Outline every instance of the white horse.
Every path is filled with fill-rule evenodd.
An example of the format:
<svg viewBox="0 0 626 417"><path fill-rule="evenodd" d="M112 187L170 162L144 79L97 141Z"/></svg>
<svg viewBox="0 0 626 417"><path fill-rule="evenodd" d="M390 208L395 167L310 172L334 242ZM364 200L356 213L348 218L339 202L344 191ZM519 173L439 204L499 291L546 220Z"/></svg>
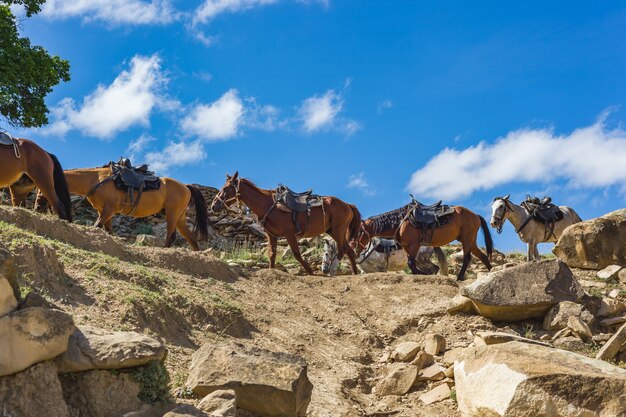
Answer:
<svg viewBox="0 0 626 417"><path fill-rule="evenodd" d="M524 207L512 203L509 199L510 195L503 197L496 197L492 205L492 209L491 226L495 228L499 234L506 219L509 220L514 227L516 232L522 241L526 243L528 247L527 260L530 261L534 260L539 261L540 257L537 247L538 243L548 242L555 243L566 228L571 225L582 221L578 214L572 208L565 206L558 206L563 214L563 218L554 222L554 229L551 234L546 225L534 219L530 219L531 215Z"/></svg>
<svg viewBox="0 0 626 417"><path fill-rule="evenodd" d="M407 264L407 253L399 247L394 240L389 239L373 238L367 249L363 251L357 259L357 266L361 273L365 273L395 271L403 271ZM431 274L436 274L438 270L440 274L446 276L448 273L448 266L446 256L441 248L421 247L416 260L419 268ZM332 240L325 239L324 252L321 268L323 274L335 277L339 264L337 257L337 252L336 243ZM431 262L430 259L434 252L437 256L439 267Z"/></svg>

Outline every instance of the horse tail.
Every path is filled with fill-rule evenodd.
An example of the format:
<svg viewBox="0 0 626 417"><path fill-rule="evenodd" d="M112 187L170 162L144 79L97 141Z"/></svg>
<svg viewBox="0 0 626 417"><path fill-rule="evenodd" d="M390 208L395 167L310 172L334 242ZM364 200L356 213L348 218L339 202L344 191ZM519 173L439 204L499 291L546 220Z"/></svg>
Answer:
<svg viewBox="0 0 626 417"><path fill-rule="evenodd" d="M361 226L362 217L358 209L355 205L349 204L350 207L353 213L352 219L350 223L349 230L348 241L352 241L357 236Z"/></svg>
<svg viewBox="0 0 626 417"><path fill-rule="evenodd" d="M477 216L480 218L481 226L481 227L483 231L485 243L487 251L487 255L490 259L493 252L493 242L492 237L490 233L488 225L486 221L482 216Z"/></svg>
<svg viewBox="0 0 626 417"><path fill-rule="evenodd" d="M53 176L55 192L60 204L60 210L59 217L72 223L72 205L68 185L61 165L56 156L50 153L48 153L53 163Z"/></svg>
<svg viewBox="0 0 626 417"><path fill-rule="evenodd" d="M203 195L196 186L192 185L185 185L191 193L192 198L194 205L196 216L194 227L194 231L197 235L198 240L206 240L208 237L208 214L207 203Z"/></svg>

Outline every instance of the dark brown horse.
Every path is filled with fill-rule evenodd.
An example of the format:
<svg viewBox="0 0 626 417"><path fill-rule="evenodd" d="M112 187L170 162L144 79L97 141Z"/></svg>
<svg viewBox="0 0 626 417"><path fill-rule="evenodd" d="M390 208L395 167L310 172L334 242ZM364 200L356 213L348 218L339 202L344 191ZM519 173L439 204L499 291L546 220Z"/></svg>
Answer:
<svg viewBox="0 0 626 417"><path fill-rule="evenodd" d="M454 206L454 213L450 214L450 221L428 232L430 239L426 246L439 247L456 240L461 242L464 255L463 263L458 275L458 280L463 280L472 255L476 256L490 271L491 267L490 260L493 249L493 243L488 226L484 218L461 206ZM368 218L364 221L360 230L355 239L351 241L351 246L355 248L355 252L359 254L368 245L371 238L375 236L395 239L401 245L408 255L408 266L413 274L423 274L416 266L416 258L423 239L423 231L419 228L414 227L408 219L408 214L414 205L410 204L399 209ZM482 252L476 243L476 239L479 228L482 228L487 251L487 256Z"/></svg>
<svg viewBox="0 0 626 417"><path fill-rule="evenodd" d="M0 188L8 187L21 180L24 174L31 179L50 203L52 208L60 218L72 222L72 207L67 185L63 170L57 158L44 150L32 141L25 139L15 139L16 146L0 146L0 159L2 163L0 167ZM17 203L18 195L14 196L12 191L12 200Z"/></svg>
<svg viewBox="0 0 626 417"><path fill-rule="evenodd" d="M297 238L314 237L327 232L337 243L339 260L347 253L350 260L353 273L357 273L355 254L347 242L357 234L361 221L361 217L357 208L335 197L323 196L323 206L311 209L310 219L303 213L299 213L298 220L301 229L306 231L301 234L297 234L296 227L292 221L292 213L286 212L276 208L273 190L260 189L247 179L239 178L237 171L232 177L227 175L227 180L213 201L211 207L212 211L218 212L235 203L244 204L258 216L265 230L269 246L270 269L275 267L277 239L282 237L286 239L295 257L304 268L308 274L313 275L313 271L309 264L302 258L298 245Z"/></svg>

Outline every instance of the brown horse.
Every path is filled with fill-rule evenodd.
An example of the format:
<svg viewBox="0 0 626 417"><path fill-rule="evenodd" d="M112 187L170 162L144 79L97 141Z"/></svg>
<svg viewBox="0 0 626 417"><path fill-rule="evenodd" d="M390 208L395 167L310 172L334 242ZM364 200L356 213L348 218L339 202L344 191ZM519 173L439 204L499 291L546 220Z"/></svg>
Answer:
<svg viewBox="0 0 626 417"><path fill-rule="evenodd" d="M173 179L165 177L160 177L161 185L157 190L143 192L139 201L133 209L129 199L127 193L118 189L112 181L106 181L111 175L111 167L65 170L65 175L71 194L85 196L89 202L98 212L99 216L93 227L103 227L110 233L112 229L112 217L116 214L124 214L137 218L146 217L160 212L164 209L167 224L166 239L165 247L170 247L174 241L176 229L186 239L194 250L199 250L197 241L206 239L208 235L208 213L206 200L200 191L194 185L185 185ZM193 199L196 213L196 220L193 233L187 226L186 217L186 209ZM41 206L42 202L38 196L36 206Z"/></svg>
<svg viewBox="0 0 626 417"><path fill-rule="evenodd" d="M258 216L265 230L268 243L270 263L268 268L274 268L276 255L277 239L283 236L287 241L293 254L309 275L313 275L313 271L309 264L302 258L299 248L297 238L314 237L327 232L337 243L339 260L347 253L350 260L353 273L357 274L355 254L347 242L357 234L361 221L361 217L357 208L335 197L323 196L323 206L311 208L310 219L303 213L299 213L298 220L301 229L306 231L298 236L296 227L292 221L292 214L275 208L274 190L260 189L247 179L239 178L237 171L232 177L228 175L226 182L213 201L211 207L212 211L217 212L234 203L244 204Z"/></svg>
<svg viewBox="0 0 626 417"><path fill-rule="evenodd" d="M0 188L9 187L21 180L24 175L28 176L41 191L41 192L51 204L52 208L60 218L71 222L72 218L71 211L71 202L65 177L61 166L57 158L44 150L32 141L25 139L15 139L17 147L9 146L0 146L0 160L3 164L0 168ZM13 190L11 190L14 205L20 197L13 195Z"/></svg>
<svg viewBox="0 0 626 417"><path fill-rule="evenodd" d="M454 210L448 223L437 227L427 234L432 234L427 246L439 247L456 240L461 242L464 255L463 263L458 275L458 280L463 280L472 255L476 256L490 271L491 267L490 260L493 249L493 243L488 226L484 218L461 206L453 206ZM416 259L422 240L423 231L419 228L414 227L408 219L408 214L414 205L410 204L398 209L368 218L363 222L360 230L355 239L351 241L351 246L355 248L357 255L368 245L371 238L375 236L395 239L401 245L408 255L408 266L413 274L422 274L423 272L416 267ZM476 243L476 239L479 228L483 229L484 238L487 250L487 256L482 252Z"/></svg>

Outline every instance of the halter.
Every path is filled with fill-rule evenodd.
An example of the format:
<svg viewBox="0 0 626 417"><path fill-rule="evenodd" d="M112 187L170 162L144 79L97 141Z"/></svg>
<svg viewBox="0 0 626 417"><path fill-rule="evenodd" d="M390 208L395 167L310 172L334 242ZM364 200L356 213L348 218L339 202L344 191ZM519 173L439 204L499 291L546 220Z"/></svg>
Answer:
<svg viewBox="0 0 626 417"><path fill-rule="evenodd" d="M355 248L356 249L361 253L362 250L366 250L370 245L372 240L371 235L367 230L365 226L365 222L361 220L361 226L356 238L356 242L357 244ZM361 239L366 233L368 237L368 245L364 245L361 243Z"/></svg>
<svg viewBox="0 0 626 417"><path fill-rule="evenodd" d="M240 197L240 186L241 178L238 178L236 184L231 184L235 191L235 195L225 200L221 197L219 192L216 196L215 199L223 203L226 210L237 215L243 214L242 203ZM238 208L238 212L230 208L230 204L236 200Z"/></svg>
<svg viewBox="0 0 626 417"><path fill-rule="evenodd" d="M504 203L504 210L502 216L503 217L496 217L494 214L493 218L498 221L499 225L495 227L498 234L501 234L503 228L504 220L506 219L506 215L508 211L512 211L512 210L509 206L509 202L503 198L502 197L498 197L493 201L498 200L502 200Z"/></svg>
<svg viewBox="0 0 626 417"><path fill-rule="evenodd" d="M335 260L338 258L338 252L335 247L334 255L330 256L330 260L328 262L324 261L324 257L322 260L322 266L327 265L328 265L329 270L330 269ZM331 252L332 254L332 251Z"/></svg>

